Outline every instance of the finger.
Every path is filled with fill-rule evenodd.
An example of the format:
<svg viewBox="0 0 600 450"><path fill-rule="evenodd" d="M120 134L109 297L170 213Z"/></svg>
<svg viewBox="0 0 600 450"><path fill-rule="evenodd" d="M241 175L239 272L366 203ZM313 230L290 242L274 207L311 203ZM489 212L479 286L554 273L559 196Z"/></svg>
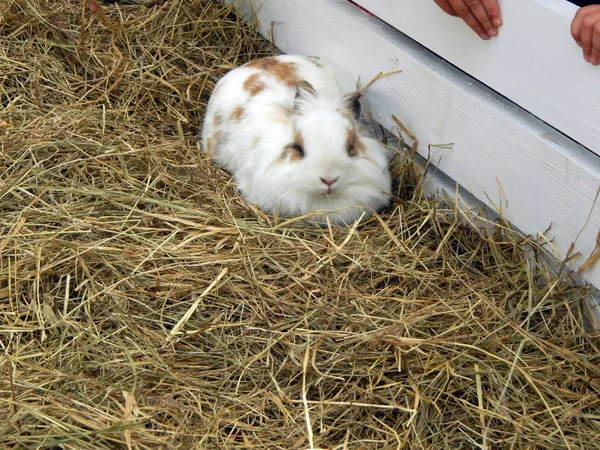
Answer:
<svg viewBox="0 0 600 450"><path fill-rule="evenodd" d="M482 2L492 23L496 28L502 25L502 19L500 10L498 0L483 0Z"/></svg>
<svg viewBox="0 0 600 450"><path fill-rule="evenodd" d="M89 0L88 5L89 9L92 14L97 12L98 8L98 5L97 5L95 0Z"/></svg>
<svg viewBox="0 0 600 450"><path fill-rule="evenodd" d="M582 47L582 39L581 34L585 24L589 19L592 14L600 13L600 5L590 5L586 7L579 8L572 22L571 27L571 32L572 36L579 46Z"/></svg>
<svg viewBox="0 0 600 450"><path fill-rule="evenodd" d="M583 23L583 19L585 15L581 8L577 12L572 22L571 27L571 34L572 36L579 46L581 46L581 31Z"/></svg>
<svg viewBox="0 0 600 450"><path fill-rule="evenodd" d="M591 63L594 65L600 65L600 19L594 27L594 31L592 40Z"/></svg>
<svg viewBox="0 0 600 450"><path fill-rule="evenodd" d="M450 0L451 3L458 16L474 31L483 39L485 40L489 39L489 35L488 35L482 25L467 5L464 0Z"/></svg>
<svg viewBox="0 0 600 450"><path fill-rule="evenodd" d="M464 0L465 3L477 20L483 27L485 31L489 36L493 36L497 34L495 27L492 23L487 11L483 4L481 0Z"/></svg>
<svg viewBox="0 0 600 450"><path fill-rule="evenodd" d="M591 62L591 56L590 52L585 49L583 49L583 57L586 62Z"/></svg>
<svg viewBox="0 0 600 450"><path fill-rule="evenodd" d="M600 23L600 10L586 14L582 21L582 26L580 34L580 45L584 51L584 57L587 62L590 62L593 45L594 30L596 25Z"/></svg>
<svg viewBox="0 0 600 450"><path fill-rule="evenodd" d="M448 0L434 0L434 1L443 11L452 16L458 16L454 9Z"/></svg>

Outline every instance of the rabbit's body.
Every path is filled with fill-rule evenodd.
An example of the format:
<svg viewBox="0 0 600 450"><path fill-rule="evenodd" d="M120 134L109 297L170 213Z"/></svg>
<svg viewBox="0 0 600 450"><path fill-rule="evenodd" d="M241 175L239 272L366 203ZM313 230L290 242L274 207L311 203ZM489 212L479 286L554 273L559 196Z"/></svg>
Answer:
<svg viewBox="0 0 600 450"><path fill-rule="evenodd" d="M368 215L386 205L390 199L391 179L388 167L388 153L382 145L362 133L358 125L359 104L357 95L344 96L331 70L323 66L317 57L279 56L255 60L226 74L217 84L209 102L202 133L203 150L211 153L214 161L232 173L242 194L249 202L257 204L264 210L286 216L293 216L319 211L326 211L330 221L337 224L350 224L364 213ZM319 222L325 217L315 217Z"/></svg>

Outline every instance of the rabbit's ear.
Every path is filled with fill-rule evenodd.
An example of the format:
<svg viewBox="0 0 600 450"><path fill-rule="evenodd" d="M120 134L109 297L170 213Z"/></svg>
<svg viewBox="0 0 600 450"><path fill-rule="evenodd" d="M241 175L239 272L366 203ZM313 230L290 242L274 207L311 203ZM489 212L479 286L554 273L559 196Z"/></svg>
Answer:
<svg viewBox="0 0 600 450"><path fill-rule="evenodd" d="M303 80L298 83L296 89L295 102L294 109L298 109L301 102L309 100L312 98L316 98L317 94L314 88L308 81Z"/></svg>
<svg viewBox="0 0 600 450"><path fill-rule="evenodd" d="M355 120L358 121L360 117L361 113L361 105L359 100L362 96L361 92L357 92L350 93L345 96L346 106L347 110L351 113Z"/></svg>

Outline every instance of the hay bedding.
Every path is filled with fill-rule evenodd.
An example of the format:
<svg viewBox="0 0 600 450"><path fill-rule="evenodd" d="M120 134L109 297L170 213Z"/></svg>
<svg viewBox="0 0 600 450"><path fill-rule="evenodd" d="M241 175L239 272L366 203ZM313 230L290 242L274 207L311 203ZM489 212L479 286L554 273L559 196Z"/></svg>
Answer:
<svg viewBox="0 0 600 450"><path fill-rule="evenodd" d="M0 3L0 126L2 175L0 181L0 400L0 441L4 448L103 449L197 448L340 449L600 448L600 389L598 349L582 329L582 301L588 292L552 275L542 262L524 258L524 239L513 237L501 226L478 228L451 206L423 199L417 189L405 189L392 210L353 229L325 230L282 223L243 204L229 178L200 154L196 137L205 104L216 81L227 70L272 50L228 9L208 0L141 1L131 6L106 6L106 17L85 15L84 1L7 0ZM406 162L396 168L406 176L414 172Z"/></svg>

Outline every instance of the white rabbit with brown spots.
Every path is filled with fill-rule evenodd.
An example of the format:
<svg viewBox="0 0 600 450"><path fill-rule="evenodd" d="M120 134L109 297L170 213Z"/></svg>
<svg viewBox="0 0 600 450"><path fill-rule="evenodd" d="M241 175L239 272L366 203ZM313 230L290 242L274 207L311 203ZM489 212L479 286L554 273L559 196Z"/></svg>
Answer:
<svg viewBox="0 0 600 450"><path fill-rule="evenodd" d="M368 216L387 205L391 196L391 176L388 168L390 155L385 147L367 135L359 125L360 106L358 93L344 94L339 87L332 70L323 66L319 58L296 56L278 56L255 60L226 74L217 84L208 105L202 133L203 150L209 152L216 163L222 166L233 175L244 198L266 211L285 216L296 216L315 212L313 219L322 223L326 216L332 224L349 225L364 215Z"/></svg>

